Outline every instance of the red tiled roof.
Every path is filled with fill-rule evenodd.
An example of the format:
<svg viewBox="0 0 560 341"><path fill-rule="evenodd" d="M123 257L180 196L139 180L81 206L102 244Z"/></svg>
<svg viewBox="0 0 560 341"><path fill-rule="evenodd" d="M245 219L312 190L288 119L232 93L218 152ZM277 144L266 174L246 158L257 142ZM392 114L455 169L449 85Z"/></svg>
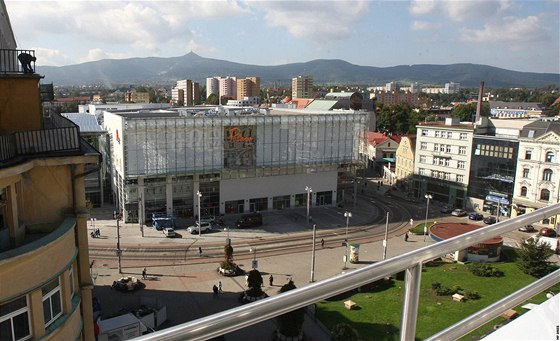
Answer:
<svg viewBox="0 0 560 341"><path fill-rule="evenodd" d="M444 240L476 230L485 226L482 226L465 223L438 223L430 226L430 233ZM503 242L502 237L495 237L490 239L483 242L483 244L498 244Z"/></svg>

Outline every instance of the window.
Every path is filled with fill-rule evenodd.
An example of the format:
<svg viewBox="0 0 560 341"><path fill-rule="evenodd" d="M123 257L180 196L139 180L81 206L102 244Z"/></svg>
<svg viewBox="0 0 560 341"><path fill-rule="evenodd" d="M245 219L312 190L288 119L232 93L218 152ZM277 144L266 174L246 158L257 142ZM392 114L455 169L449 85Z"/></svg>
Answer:
<svg viewBox="0 0 560 341"><path fill-rule="evenodd" d="M522 188L521 186L520 196L525 197L527 197L527 187L523 186Z"/></svg>
<svg viewBox="0 0 560 341"><path fill-rule="evenodd" d="M444 179L446 180L450 180L450 173L444 173Z"/></svg>
<svg viewBox="0 0 560 341"><path fill-rule="evenodd" d="M459 148L459 154L462 155L466 155L466 147L462 146L460 147Z"/></svg>
<svg viewBox="0 0 560 341"><path fill-rule="evenodd" d="M439 131L435 131L435 137L437 138L441 137L441 132Z"/></svg>
<svg viewBox="0 0 560 341"><path fill-rule="evenodd" d="M426 157L425 155L421 155L419 159L419 162L422 163L426 163Z"/></svg>
<svg viewBox="0 0 560 341"><path fill-rule="evenodd" d="M428 130L423 129L422 131L421 129L421 135L423 136L427 136L428 134Z"/></svg>
<svg viewBox="0 0 560 341"><path fill-rule="evenodd" d="M427 148L427 143L425 142L421 142L420 149L422 150L426 150Z"/></svg>
<svg viewBox="0 0 560 341"><path fill-rule="evenodd" d="M61 294L59 278L57 277L42 288L43 302L43 309L45 324L46 327L55 321L58 317L62 315L61 302Z"/></svg>
<svg viewBox="0 0 560 341"><path fill-rule="evenodd" d="M545 169L543 172L543 175L542 180L547 181L552 181L552 179L553 171L549 169Z"/></svg>
<svg viewBox="0 0 560 341"><path fill-rule="evenodd" d="M444 158L440 158L439 161L439 165L442 166L445 164L445 159Z"/></svg>
<svg viewBox="0 0 560 341"><path fill-rule="evenodd" d="M449 167L450 163L450 159L445 159L445 166Z"/></svg>
<svg viewBox="0 0 560 341"><path fill-rule="evenodd" d="M0 305L0 335L2 340L8 340L10 341L31 339L31 336L29 310L26 295L12 301Z"/></svg>
<svg viewBox="0 0 560 341"><path fill-rule="evenodd" d="M532 150L526 150L525 153L525 159L527 160L531 160Z"/></svg>
<svg viewBox="0 0 560 341"><path fill-rule="evenodd" d="M456 181L462 183L464 180L464 176L462 175L457 175L456 177Z"/></svg>
<svg viewBox="0 0 560 341"><path fill-rule="evenodd" d="M451 153L451 145L446 145L446 151L447 153Z"/></svg>
<svg viewBox="0 0 560 341"><path fill-rule="evenodd" d="M452 137L452 132L447 132L447 134L446 138L451 139Z"/></svg>
<svg viewBox="0 0 560 341"><path fill-rule="evenodd" d="M522 177L525 178L529 178L530 176L530 169L526 168L523 168L523 172Z"/></svg>
<svg viewBox="0 0 560 341"><path fill-rule="evenodd" d="M554 153L549 151L549 152L546 153L546 162L555 162L555 160Z"/></svg>
<svg viewBox="0 0 560 341"><path fill-rule="evenodd" d="M542 189L541 192L540 196L540 200L545 201L549 201L550 195L550 191L547 189Z"/></svg>
<svg viewBox="0 0 560 341"><path fill-rule="evenodd" d="M433 149L434 151L438 151L439 149L439 144L435 143L437 144L434 144L434 148Z"/></svg>
<svg viewBox="0 0 560 341"><path fill-rule="evenodd" d="M465 161L458 161L457 166L459 169L464 169L465 167Z"/></svg>
<svg viewBox="0 0 560 341"><path fill-rule="evenodd" d="M460 139L463 140L467 140L467 135L468 137L467 133L460 133Z"/></svg>
<svg viewBox="0 0 560 341"><path fill-rule="evenodd" d="M440 146L440 152L445 152L446 148L446 146L442 144Z"/></svg>
<svg viewBox="0 0 560 341"><path fill-rule="evenodd" d="M426 176L427 174L427 170L423 168L420 168L419 170L419 174L423 176Z"/></svg>

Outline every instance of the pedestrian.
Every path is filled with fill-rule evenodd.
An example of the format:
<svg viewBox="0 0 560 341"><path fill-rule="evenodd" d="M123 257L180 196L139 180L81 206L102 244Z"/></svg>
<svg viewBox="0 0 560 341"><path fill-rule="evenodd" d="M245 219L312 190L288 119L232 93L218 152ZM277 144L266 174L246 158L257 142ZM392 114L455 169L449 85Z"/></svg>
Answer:
<svg viewBox="0 0 560 341"><path fill-rule="evenodd" d="M145 266L142 271L142 277L144 280L147 279L147 270Z"/></svg>
<svg viewBox="0 0 560 341"><path fill-rule="evenodd" d="M222 283L220 280L218 286L219 293L222 293Z"/></svg>
<svg viewBox="0 0 560 341"><path fill-rule="evenodd" d="M96 236L99 237L100 237L100 230L98 227L96 230Z"/></svg>
<svg viewBox="0 0 560 341"><path fill-rule="evenodd" d="M218 290L219 290L217 286L214 284L213 287L213 293L214 297L217 297L218 295Z"/></svg>
<svg viewBox="0 0 560 341"><path fill-rule="evenodd" d="M18 56L18 60L19 60L22 66L23 72L24 74L33 73L35 72L31 66L31 62L35 62L37 58L27 53L20 53Z"/></svg>
<svg viewBox="0 0 560 341"><path fill-rule="evenodd" d="M408 232L405 232L405 237L404 238L405 242L407 242L409 238Z"/></svg>
<svg viewBox="0 0 560 341"><path fill-rule="evenodd" d="M113 214L113 219L116 219L117 217L117 213L114 209Z"/></svg>
<svg viewBox="0 0 560 341"><path fill-rule="evenodd" d="M324 242L325 244L323 237L321 240L321 247L324 248Z"/></svg>
<svg viewBox="0 0 560 341"><path fill-rule="evenodd" d="M272 286L273 286L273 277L272 273L269 277L269 285Z"/></svg>
<svg viewBox="0 0 560 341"><path fill-rule="evenodd" d="M201 247L198 247L199 257L202 257L202 251Z"/></svg>

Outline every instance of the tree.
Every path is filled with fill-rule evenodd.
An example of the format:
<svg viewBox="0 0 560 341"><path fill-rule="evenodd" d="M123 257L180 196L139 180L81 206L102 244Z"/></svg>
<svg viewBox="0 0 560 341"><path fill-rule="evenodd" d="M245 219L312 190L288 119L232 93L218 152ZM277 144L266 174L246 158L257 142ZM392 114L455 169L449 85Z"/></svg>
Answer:
<svg viewBox="0 0 560 341"><path fill-rule="evenodd" d="M300 308L277 317L278 327L276 335L276 338L280 340L284 340L288 339L293 340L299 340L303 339L303 326L305 315L305 308ZM278 292L283 293L297 288L291 279L287 284L283 285Z"/></svg>
<svg viewBox="0 0 560 341"><path fill-rule="evenodd" d="M211 105L218 105L218 95L217 95L213 93L208 96L206 100L206 104Z"/></svg>
<svg viewBox="0 0 560 341"><path fill-rule="evenodd" d="M249 288L248 290L244 291L241 295L239 299L241 303L245 303L252 302L268 297L268 295L262 290L263 280L262 276L257 269L253 269L248 273L247 278L247 284Z"/></svg>
<svg viewBox="0 0 560 341"><path fill-rule="evenodd" d="M359 336L358 332L347 323L339 323L332 328L331 333L331 341L359 341Z"/></svg>
<svg viewBox="0 0 560 341"><path fill-rule="evenodd" d="M529 238L528 240L520 243L520 247L518 251L518 257L516 261L519 268L525 273L535 277L542 277L554 271L556 267L548 260L554 253L549 247L547 243L540 241L536 238Z"/></svg>
<svg viewBox="0 0 560 341"><path fill-rule="evenodd" d="M452 110L451 115L453 117L458 117L462 121L469 122L473 122L474 118L476 114L477 106L477 102L473 102L468 104L461 104L457 106ZM480 115L484 117L490 116L489 102L483 102Z"/></svg>
<svg viewBox="0 0 560 341"><path fill-rule="evenodd" d="M405 134L409 133L410 125L410 119L412 108L407 104L403 102L395 105L380 105L377 120L377 131L395 134ZM418 123L419 122L415 122L414 125Z"/></svg>

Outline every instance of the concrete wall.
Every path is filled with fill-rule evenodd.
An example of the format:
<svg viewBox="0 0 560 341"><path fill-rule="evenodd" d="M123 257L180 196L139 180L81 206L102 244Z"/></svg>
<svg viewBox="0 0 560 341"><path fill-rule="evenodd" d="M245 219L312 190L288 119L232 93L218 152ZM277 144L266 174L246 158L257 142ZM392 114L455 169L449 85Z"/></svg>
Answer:
<svg viewBox="0 0 560 341"><path fill-rule="evenodd" d="M4 135L22 131L41 130L41 102L38 87L39 75L34 74L32 75L17 75L0 77L0 134Z"/></svg>

